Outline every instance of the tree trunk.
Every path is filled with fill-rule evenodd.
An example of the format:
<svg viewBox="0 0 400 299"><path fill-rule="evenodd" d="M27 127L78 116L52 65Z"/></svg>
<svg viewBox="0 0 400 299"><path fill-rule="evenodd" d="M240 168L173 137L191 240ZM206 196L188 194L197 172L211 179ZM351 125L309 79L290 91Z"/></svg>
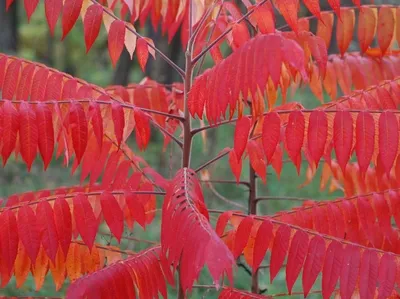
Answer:
<svg viewBox="0 0 400 299"><path fill-rule="evenodd" d="M18 25L17 8L17 2L13 3L9 8L9 12L6 12L6 7L5 0L1 0L0 3L0 52L9 54L13 54L17 51L18 43L18 33L17 29Z"/></svg>

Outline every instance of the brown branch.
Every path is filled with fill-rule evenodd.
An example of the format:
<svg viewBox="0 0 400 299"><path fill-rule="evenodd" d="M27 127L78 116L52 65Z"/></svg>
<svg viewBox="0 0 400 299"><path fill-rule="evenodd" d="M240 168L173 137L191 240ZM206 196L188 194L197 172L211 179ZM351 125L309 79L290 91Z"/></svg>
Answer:
<svg viewBox="0 0 400 299"><path fill-rule="evenodd" d="M6 210L14 210L18 209L23 206L28 205L34 205L39 203L42 201L48 201L46 202L54 201L58 198L62 197L67 199L75 197L78 194L82 194L82 193L87 196L97 196L102 194L105 190L100 190L102 191L84 192L71 192L70 194L54 195L42 198L41 199L28 202L26 202L10 207L5 207L0 209L0 213L5 211ZM167 193L160 191L128 191L135 194L147 194L160 195L164 195ZM116 195L121 195L125 194L125 191L119 190L121 191L110 191L111 194Z"/></svg>
<svg viewBox="0 0 400 299"><path fill-rule="evenodd" d="M289 197L271 196L261 196L256 198L256 201L259 201L280 200L298 201L302 201L301 202L310 200L312 200L307 198Z"/></svg>
<svg viewBox="0 0 400 299"><path fill-rule="evenodd" d="M244 185L248 187L250 186L250 183L247 181L238 181L238 182L234 180L216 180L212 179L214 180L199 180L200 182L205 183L209 183L226 184L239 184Z"/></svg>
<svg viewBox="0 0 400 299"><path fill-rule="evenodd" d="M245 210L246 210L245 206L244 206L229 199L220 194L214 187L213 184L209 183L207 184L210 189L215 196L224 202L231 205L236 207L244 211Z"/></svg>
<svg viewBox="0 0 400 299"><path fill-rule="evenodd" d="M229 153L229 151L225 151L225 152L218 154L217 156L210 160L198 167L195 171L196 173L199 172L211 164L219 160L225 156Z"/></svg>

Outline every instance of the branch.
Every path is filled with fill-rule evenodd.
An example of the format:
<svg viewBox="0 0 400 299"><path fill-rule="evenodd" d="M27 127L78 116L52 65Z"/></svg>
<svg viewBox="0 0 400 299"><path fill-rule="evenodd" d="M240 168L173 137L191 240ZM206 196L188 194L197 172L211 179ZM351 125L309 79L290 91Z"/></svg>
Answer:
<svg viewBox="0 0 400 299"><path fill-rule="evenodd" d="M208 182L208 187L209 187L213 194L226 203L227 203L234 206L239 208L240 209L244 211L246 208L244 206L229 199L220 194L214 187L213 184L209 183Z"/></svg>
<svg viewBox="0 0 400 299"><path fill-rule="evenodd" d="M183 142L180 140L167 130L158 124L158 123L154 121L152 122L154 126L155 126L161 131L165 134L169 136L170 138L176 142L181 149L183 148Z"/></svg>
<svg viewBox="0 0 400 299"><path fill-rule="evenodd" d="M210 183L227 184L239 184L244 185L248 187L250 186L250 183L247 181L238 181L238 182L234 180L199 180L200 182L205 183Z"/></svg>
<svg viewBox="0 0 400 299"><path fill-rule="evenodd" d="M270 196L261 196L256 198L256 201L260 201L267 200L265 201L272 200L286 200L297 201L301 201L301 202L310 200L312 199L304 198L292 197L288 197Z"/></svg>
<svg viewBox="0 0 400 299"><path fill-rule="evenodd" d="M195 171L196 173L199 172L211 164L217 161L225 156L229 153L229 151L225 151L225 152L218 154L217 156L210 160L198 167Z"/></svg>
<svg viewBox="0 0 400 299"><path fill-rule="evenodd" d="M15 210L20 208L23 206L28 205L28 206L37 204L41 202L42 201L49 201L47 202L54 201L61 196L59 195L52 195L54 196L49 196L38 200L27 202L26 202L10 207L1 208L0 213L5 211L6 210ZM164 195L167 193L160 191L130 191L131 193L138 194L147 194L160 195ZM100 190L102 191L84 192L82 193L86 195L87 196L98 196L102 194L105 190ZM79 194L83 192L71 192L73 193L62 195L64 199L66 199L75 197L78 193ZM121 195L125 194L125 191L120 190L118 191L111 191L110 193L114 195Z"/></svg>
<svg viewBox="0 0 400 299"><path fill-rule="evenodd" d="M185 76L185 72L169 58L161 51L156 47L150 43L145 39L147 45L163 58L173 69L177 71L180 76L183 77ZM125 28L139 38L143 38L143 36L138 33L130 27L125 25ZM103 12L107 14L111 17L116 20L121 20L109 11L102 6L103 8ZM99 4L97 1L93 0L90 1L94 4Z"/></svg>

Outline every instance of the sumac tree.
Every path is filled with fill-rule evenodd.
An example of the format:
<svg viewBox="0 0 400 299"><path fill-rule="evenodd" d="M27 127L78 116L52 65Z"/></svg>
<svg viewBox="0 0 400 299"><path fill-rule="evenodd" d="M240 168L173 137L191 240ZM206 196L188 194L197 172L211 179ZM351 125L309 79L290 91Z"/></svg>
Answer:
<svg viewBox="0 0 400 299"><path fill-rule="evenodd" d="M39 154L45 170L53 159L61 157L66 165L71 161L75 172L79 167L82 185L11 195L5 201L0 213L0 270L2 287L14 276L21 287L30 271L39 289L47 272L51 271L57 290L67 277L71 282L66 298L139 298L167 297L167 288L175 286L179 298L189 297L194 287L217 288L220 298L265 298L259 286L258 268L268 268L271 283L283 266L289 295L300 273L304 297L312 292L328 298L335 294L343 298L383 298L396 297L400 282L400 169L399 136L400 73L400 7L388 5L362 5L361 0L353 0L355 7L341 7L339 0L328 0L332 11L321 12L319 0L231 1L146 1L44 0L45 14L51 33L59 20L63 39L81 17L87 51L92 47L103 24L107 31L110 59L115 66L125 46L132 57L136 55L142 70L151 56L166 60L183 80L167 86L147 79L140 84L102 88L43 65L8 55L0 55L0 148L4 166L11 155L20 156L29 170ZM258 195L257 179L268 185L267 168L280 175L283 163L292 163L300 174L302 162L308 164L307 182L314 177L318 168L322 168L321 186L341 187L345 197L323 202L307 201L302 206L270 216L257 215L257 204L265 198ZM171 177L164 178L129 147L127 142L134 133L138 149L145 150L149 143L152 125L164 136L165 144L176 143L182 150L182 164ZM136 222L142 227L150 226L156 216L161 218L159 242L139 253L96 243L99 225L105 223L116 240L124 239L124 231ZM225 210L208 210L203 195L203 182L242 184L248 191L248 211ZM217 127L235 125L231 148L221 148L219 154L202 165L191 165L192 146L193 138ZM171 38L180 31L186 63L182 69L158 50L152 40L139 34L133 25L138 22L142 25L148 20ZM307 85L322 103L317 109L309 109L287 96L289 87L292 92L300 85ZM253 280L247 291L234 289L237 261L242 256ZM206 170L209 165L227 160L236 179L215 178ZM212 283L204 286L195 284L204 266L208 268ZM23 1L28 19L34 12L39 0ZM298 19L299 4L308 8L311 16ZM210 55L216 65L203 71L204 57ZM275 18L278 11L288 24L276 29ZM334 33L338 52L327 55ZM322 276L320 291L311 290L318 276ZM249 163L250 175L242 175L242 163ZM210 216L217 217L216 226L210 224ZM156 207L156 196L162 199L162 206ZM224 58L222 47L231 53ZM325 92L330 97L328 102L323 101ZM6 0L7 9L15 1Z"/></svg>

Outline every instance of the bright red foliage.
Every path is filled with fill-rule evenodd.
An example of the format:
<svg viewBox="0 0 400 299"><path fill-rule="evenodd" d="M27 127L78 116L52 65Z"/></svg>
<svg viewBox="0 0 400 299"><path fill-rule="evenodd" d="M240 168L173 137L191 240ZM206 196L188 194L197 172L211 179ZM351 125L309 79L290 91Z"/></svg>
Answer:
<svg viewBox="0 0 400 299"><path fill-rule="evenodd" d="M65 298L166 298L170 287L178 286L178 298L182 299L195 288L205 288L195 283L206 265L221 298L273 298L261 294L258 277L268 267L271 284L285 266L284 272L288 294L297 293L296 282L302 274L302 293L306 298L312 291L325 299L337 294L344 298L396 298L400 280L400 168L399 125L400 85L400 7L393 5L361 5L361 1L353 0L354 7L342 7L339 0L327 0L332 11L322 11L319 0L243 1L243 9L235 1L209 2L205 1L45 0L44 9L50 33L54 34L59 18L63 40L81 17L86 53L92 48L104 23L111 62L114 68L125 48L133 59L135 51L140 69L146 71L149 56L166 61L180 76L183 82L164 85L146 78L137 84L102 88L40 64L0 53L0 149L4 167L13 155L21 158L29 172L39 153L46 170L54 157L63 156L64 165L72 164L72 174L79 170L81 185L9 195L0 211L0 276L5 287L14 275L17 287L22 287L30 271L38 291L43 285L46 274L50 271L57 291L61 289L67 277L71 283ZM304 162L308 163L305 186L313 179L322 164L320 189L341 190L346 197L322 202L304 201L303 205L268 216L260 215L257 205L261 200L273 198L259 196L257 184L259 177L266 184L270 165L280 177L286 162L293 164L300 176ZM130 138L133 132L139 151L150 147L152 126L163 134L165 150L170 143L182 149L182 164L172 177L166 179L133 150ZM198 168L193 168L193 139L199 132L206 141L207 130L235 123L231 148L225 148ZM160 28L170 41L178 31L185 51L185 64L183 69L159 50L152 40L138 33L134 26L143 26L149 18L154 29ZM132 232L136 221L144 230L155 219L161 213L160 243L125 235L125 224ZM224 197L214 188L213 183L236 183L246 189L248 210L244 213L244 205ZM122 246L124 239L154 245L138 253L98 243L103 228ZM308 85L322 105L310 110L291 98L300 85ZM236 180L220 180L205 168L226 156ZM234 289L236 263L251 272L251 292ZM240 211L208 209L212 194ZM40 1L25 1L24 6L29 21ZM208 52L216 64L202 72L204 57ZM299 4L304 4L313 16L299 18ZM276 11L282 15L287 25L275 29ZM320 275L321 291L311 290ZM337 41L332 54L328 53L332 40ZM249 174L242 175L243 166L250 168ZM317 19L316 29L312 26L311 19ZM6 9L15 1L6 0ZM211 190L203 193L203 183ZM326 92L330 102L324 103ZM219 147L214 143L205 147Z"/></svg>

